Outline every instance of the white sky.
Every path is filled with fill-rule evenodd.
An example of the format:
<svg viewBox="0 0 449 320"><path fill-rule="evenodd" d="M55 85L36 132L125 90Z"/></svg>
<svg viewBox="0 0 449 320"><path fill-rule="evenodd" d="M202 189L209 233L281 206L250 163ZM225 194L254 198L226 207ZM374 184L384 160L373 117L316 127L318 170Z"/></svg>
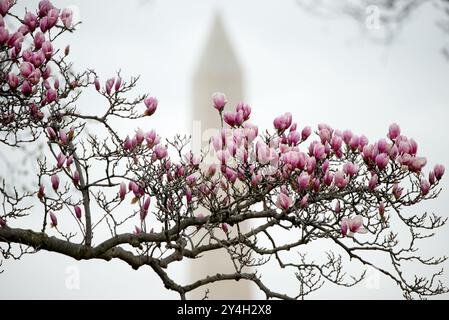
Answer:
<svg viewBox="0 0 449 320"><path fill-rule="evenodd" d="M142 75L138 91L148 91L160 100L157 116L151 126L156 128L163 136L172 136L182 128L187 132L187 121L191 98L191 80L195 66L215 11L220 10L242 66L246 83L247 101L253 108L252 121L264 128L270 127L273 118L282 112L290 111L301 126L327 122L336 128L344 129L349 128L356 133L364 133L372 140L384 136L390 123L399 122L403 132L418 141L420 153L428 157L429 166L442 162L448 169L449 145L447 130L449 91L449 64L439 51L449 40L435 24L438 14L432 6L422 7L408 22L391 46L381 46L371 43L353 21L344 19L323 20L304 12L292 0L274 1L201 0L191 1L172 0L130 1L67 1L54 1L60 7L71 5L78 7L83 23L79 31L64 38L71 46L71 55L77 69L94 68L104 80L120 68L125 76ZM6 271L0 277L0 298L179 298L176 294L166 291L155 275L148 269L134 271L122 262L80 262L50 253L41 253L24 258L21 262L5 261ZM333 298L338 291L339 298L401 298L401 293L390 285L389 281L381 278L379 285L373 290L365 283L352 290L325 289L315 293L314 298ZM448 228L444 227L434 241L425 246L428 253L435 254L448 254L447 246L449 238ZM440 198L425 205L422 210L430 210L447 217L448 182L446 178ZM80 290L69 290L66 286L67 273L73 265L80 274ZM266 269L267 280L281 279L282 289L292 290L292 283L272 269ZM81 108L95 108L100 101L88 94L82 99ZM449 267L444 280L449 284ZM124 133L131 133L134 128L125 128ZM32 8L35 1L24 1ZM183 272L183 268L177 268L176 272Z"/></svg>

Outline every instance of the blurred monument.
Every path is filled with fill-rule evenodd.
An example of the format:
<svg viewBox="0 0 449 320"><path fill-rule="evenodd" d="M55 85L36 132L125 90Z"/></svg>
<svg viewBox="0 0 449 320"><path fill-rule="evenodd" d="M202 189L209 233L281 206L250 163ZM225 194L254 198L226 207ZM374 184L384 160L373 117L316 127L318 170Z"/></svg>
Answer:
<svg viewBox="0 0 449 320"><path fill-rule="evenodd" d="M233 110L238 102L244 100L244 88L241 70L229 37L224 27L221 15L217 13L213 19L212 25L208 35L193 78L193 103L189 127L191 128L192 140L192 149L196 155L202 147L207 146L211 136L217 133L220 127L220 120L218 114L214 108L211 97L214 92L224 92L229 100L225 110ZM205 253L200 259L194 261L190 264L189 277L189 283L217 273L234 273L235 270L226 250ZM225 281L208 285L197 289L188 295L188 299L204 299L206 288L210 289L208 299L251 299L251 290L249 281L242 280L238 282L234 281ZM215 236L224 235L218 228Z"/></svg>

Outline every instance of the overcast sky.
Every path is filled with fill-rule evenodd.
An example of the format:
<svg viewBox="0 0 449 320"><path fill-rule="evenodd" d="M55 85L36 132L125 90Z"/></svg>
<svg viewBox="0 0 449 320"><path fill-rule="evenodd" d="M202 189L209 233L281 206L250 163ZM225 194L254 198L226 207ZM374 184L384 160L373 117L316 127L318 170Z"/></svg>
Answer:
<svg viewBox="0 0 449 320"><path fill-rule="evenodd" d="M447 131L449 92L449 63L439 51L449 40L434 23L440 14L431 6L424 6L412 16L390 46L373 45L355 22L345 18L328 20L322 19L303 11L293 0L271 1L249 0L184 1L180 0L122 1L99 0L91 1L54 1L59 7L70 6L77 9L83 23L75 34L66 36L63 42L71 43L71 56L77 69L94 68L103 79L112 76L115 71L122 70L123 76L142 75L137 90L150 93L158 98L160 103L156 120L152 125L164 136L171 136L181 130L188 131L187 121L191 100L191 80L215 12L220 11L242 67L246 86L247 101L253 108L252 120L263 128L271 127L272 119L282 112L291 111L295 120L302 126L326 122L336 128L347 129L359 134L363 133L373 140L385 135L390 123L398 122L404 133L418 141L420 154L427 156L429 167L440 162L449 168L449 142ZM176 294L166 291L157 277L148 269L134 271L122 262L80 262L50 253L40 253L15 261L5 261L6 272L0 276L0 298L179 298ZM353 290L329 288L314 294L313 298L332 298L338 293L338 298L401 298L401 294L388 280L381 278L379 284L374 286L364 283ZM449 227L440 230L440 235L425 246L427 254L448 254ZM447 217L448 182L443 182L444 189L439 198L421 208ZM294 290L294 282L288 281L274 269L266 268L266 280L282 279L276 282L282 291ZM80 288L71 290L66 284L67 278L75 273L80 275ZM80 108L95 108L96 99L86 95ZM180 280L185 279L184 269L177 267L173 271ZM449 263L444 280L449 283ZM24 1L31 9L35 1ZM123 128L129 132L134 128Z"/></svg>

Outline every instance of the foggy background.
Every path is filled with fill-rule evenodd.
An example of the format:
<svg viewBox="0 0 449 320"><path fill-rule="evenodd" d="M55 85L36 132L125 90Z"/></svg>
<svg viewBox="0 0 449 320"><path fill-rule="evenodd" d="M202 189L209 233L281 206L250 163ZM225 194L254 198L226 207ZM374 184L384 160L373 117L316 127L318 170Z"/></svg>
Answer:
<svg viewBox="0 0 449 320"><path fill-rule="evenodd" d="M449 38L435 23L442 15L429 3L416 11L389 45L379 45L368 39L367 32L383 32L363 29L352 19L346 17L327 19L318 17L302 9L294 0L272 1L203 0L189 1L173 0L105 1L60 0L53 3L60 8L71 6L78 11L83 23L76 33L62 37L61 46L71 43L71 57L76 69L94 68L103 81L121 69L123 79L133 75L142 75L135 93L148 92L160 100L157 114L142 124L147 129L155 128L162 137L169 137L177 133L188 133L193 75L215 14L220 12L242 69L247 100L253 109L251 121L263 129L272 127L272 118L289 110L300 128L308 124L314 128L318 123L325 122L338 129L350 129L357 134L365 134L371 141L386 135L390 123L397 122L405 135L412 137L419 143L418 153L428 158L427 170L437 162L449 167L449 142L447 131L449 92L449 61L440 53ZM148 267L135 271L121 261L77 261L54 253L42 252L24 257L20 261L4 260L5 272L0 275L0 299L80 299L84 298L155 299L178 298L178 294L166 290L157 276ZM328 286L312 294L310 298L354 298L397 299L402 297L401 292L388 278L368 273L368 280L351 289ZM263 268L263 279L276 291L293 292L297 283L289 280L292 272L272 267ZM424 256L448 255L449 227L437 230L437 237L421 243ZM447 218L448 179L446 175L442 182L443 191L439 198L412 209L433 212ZM78 103L81 110L93 110L102 100L88 91ZM170 274L182 282L188 281L182 264L170 269ZM79 275L79 288L67 286L68 277ZM35 1L20 1L19 6L35 9ZM445 262L444 283L449 285L449 263ZM124 134L133 132L136 127L122 128ZM254 291L254 298L265 298L260 292ZM417 268L408 273L423 271ZM327 249L317 246L313 250ZM447 294L436 298L449 298Z"/></svg>

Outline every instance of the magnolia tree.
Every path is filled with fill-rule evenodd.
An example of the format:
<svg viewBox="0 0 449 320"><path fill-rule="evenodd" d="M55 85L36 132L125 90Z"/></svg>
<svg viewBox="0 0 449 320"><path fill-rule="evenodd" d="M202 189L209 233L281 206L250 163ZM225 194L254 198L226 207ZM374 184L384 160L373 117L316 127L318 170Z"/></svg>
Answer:
<svg viewBox="0 0 449 320"><path fill-rule="evenodd" d="M36 155L34 175L29 177L30 191L20 191L5 177L0 185L0 251L4 259L18 259L25 254L46 250L80 260L122 260L135 269L146 267L155 272L165 287L178 293L183 300L190 291L201 288L206 292L209 284L221 281L250 281L269 298L292 299L301 298L318 289L326 282L347 287L357 284L364 278L367 266L376 269L399 287L406 298L418 298L446 293L448 289L440 282L441 270L432 271L432 266L441 264L445 259L424 257L416 253L421 240L429 237L447 221L435 215L405 213L403 209L438 196L440 180L445 172L442 164L425 171L426 159L419 155L417 142L403 135L397 123L390 126L386 137L370 142L367 137L321 124L314 130L307 126L300 129L288 112L274 119L274 129L261 133L255 124L250 123L251 107L240 102L233 111L225 111L227 101L224 94L216 93L211 98L211 111L221 118L222 127L200 154L189 152L189 138L178 135L171 139L163 139L154 131L137 130L125 135L118 134L113 119L132 121L141 118L152 118L158 106L158 99L145 95L130 97L138 79L123 82L119 73L101 84L93 69L77 74L68 60L69 46L62 50L56 49L55 40L65 33L74 31L71 10L55 8L48 0L39 1L37 10L16 15L13 0L0 0L0 137L2 153L41 142L47 150L43 155ZM185 284L175 282L167 270L169 265L203 257L207 252L222 250L235 268L229 273L212 272L207 277ZM271 260L281 269L292 272L298 281L297 292L289 294L272 290L259 269ZM90 90L104 98L104 111L95 115L83 113L75 106L83 90ZM318 264L303 253L316 241L325 241L325 259ZM422 276L407 273L409 263L429 266L428 274ZM39 227L34 229L23 228L25 219L31 215L40 220ZM356 275L348 274L347 264L362 267ZM89 127L96 124L103 137L87 133ZM289 250L302 251L297 255L284 255ZM380 265L370 258L382 256ZM108 232L97 232L102 227Z"/></svg>

